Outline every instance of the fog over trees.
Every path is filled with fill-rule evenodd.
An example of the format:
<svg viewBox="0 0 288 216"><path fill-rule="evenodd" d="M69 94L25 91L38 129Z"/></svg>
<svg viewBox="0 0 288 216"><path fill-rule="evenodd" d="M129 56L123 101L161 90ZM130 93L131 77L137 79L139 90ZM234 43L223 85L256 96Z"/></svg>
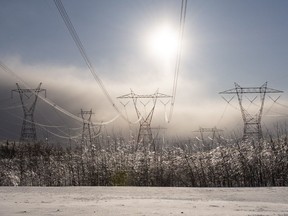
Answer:
<svg viewBox="0 0 288 216"><path fill-rule="evenodd" d="M257 142L255 141L220 140L212 146L202 146L193 141L169 140L164 143L155 140L152 144L144 144L133 141L128 141L123 138L115 136L99 137L90 143L65 147L59 145L40 142L34 144L9 142L2 143L0 147L0 186L7 186L17 185L22 186L173 186L196 187L245 187L268 186L288 186L288 142L285 132Z"/></svg>

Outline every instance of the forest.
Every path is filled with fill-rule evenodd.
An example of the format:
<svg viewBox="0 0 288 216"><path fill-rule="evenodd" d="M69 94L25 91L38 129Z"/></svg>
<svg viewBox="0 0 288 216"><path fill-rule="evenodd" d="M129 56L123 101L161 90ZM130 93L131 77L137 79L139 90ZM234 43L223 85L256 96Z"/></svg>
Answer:
<svg viewBox="0 0 288 216"><path fill-rule="evenodd" d="M250 187L273 186L288 186L288 146L287 135L279 136L275 138L271 136L258 142L232 140L220 143L215 143L214 147L204 149L192 147L191 143L183 141L169 141L164 145L156 142L145 145L132 141L128 142L121 138L114 137L98 139L88 145L70 146L66 147L39 142L33 144L25 143L6 142L0 145L0 186L7 186L133 186L159 186L182 187Z"/></svg>

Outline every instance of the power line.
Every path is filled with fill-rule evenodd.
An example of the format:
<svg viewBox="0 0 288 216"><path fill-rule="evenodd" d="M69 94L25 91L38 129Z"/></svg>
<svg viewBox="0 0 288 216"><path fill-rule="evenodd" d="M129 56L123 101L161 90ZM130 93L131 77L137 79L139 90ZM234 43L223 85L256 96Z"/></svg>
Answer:
<svg viewBox="0 0 288 216"><path fill-rule="evenodd" d="M168 121L169 122L171 121L174 107L176 95L177 87L178 83L178 79L180 68L181 58L182 54L184 30L186 16L187 4L187 0L182 0L181 5L180 22L180 26L178 38L178 44L176 60L174 76L173 85L172 95L170 111Z"/></svg>
<svg viewBox="0 0 288 216"><path fill-rule="evenodd" d="M77 33L66 11L64 6L60 0L53 0L64 22L80 53L85 62L94 78L111 104L113 107L121 117L130 123L128 119L121 113L119 109L116 105L108 92L99 76L97 75L93 66ZM171 105L168 121L169 123L171 120L174 106L175 102L178 78L180 67L182 51L183 40L185 20L186 16L187 4L187 0L182 0L181 6L180 21L180 25L178 39L179 39L176 59L175 70L173 84L172 96Z"/></svg>
<svg viewBox="0 0 288 216"><path fill-rule="evenodd" d="M56 109L61 112L74 119L82 122L82 119L74 115L63 108L58 106L53 102L45 98L40 95L38 97L48 104ZM27 88L30 88L30 86L19 76L9 68L4 63L0 61L0 67L7 73L13 76L19 80L20 80L23 85Z"/></svg>
<svg viewBox="0 0 288 216"><path fill-rule="evenodd" d="M54 0L54 2L66 26L76 45L81 55L89 69L95 80L98 84L109 101L113 107L121 117L127 121L129 120L125 118L125 117L120 111L119 109L114 102L112 98L108 92L99 76L97 75L93 66L91 62L79 37L67 13L64 6L61 1L62 0Z"/></svg>
<svg viewBox="0 0 288 216"><path fill-rule="evenodd" d="M21 105L17 105L4 107L2 107L4 108L0 107L0 110L9 110L13 109L22 108L22 103Z"/></svg>
<svg viewBox="0 0 288 216"><path fill-rule="evenodd" d="M46 103L51 106L55 109L72 118L80 122L84 121L79 117L71 113L65 109L59 106L55 103L47 98L44 97L40 95L37 96ZM26 88L31 88L24 80L9 68L0 60L0 66L3 70L5 72L13 76L19 80ZM97 122L93 122L94 125L101 125L110 123L116 120L120 115L119 113L118 115L111 120L110 120L106 122L100 122L102 123Z"/></svg>
<svg viewBox="0 0 288 216"><path fill-rule="evenodd" d="M75 136L63 136L55 133L51 131L44 127L41 127L42 129L51 134L55 136L56 137L64 139L70 139L68 140L73 139L71 140L77 139L82 136L80 135L82 134L79 134Z"/></svg>
<svg viewBox="0 0 288 216"><path fill-rule="evenodd" d="M61 128L65 128L65 126L59 125L48 125L40 123L34 121L34 124L38 126L42 129L51 134L57 137L65 139L73 139L81 137L81 133L78 133L78 135L71 136L71 135L59 129ZM30 121L26 119L26 120L22 117L11 113L8 114L19 119L23 121L24 120L27 122L31 123L31 121ZM53 129L57 129L57 130L67 136L60 135L48 129L49 128ZM69 130L74 128L68 128ZM77 128L78 130L81 128ZM22 124L17 124L20 125Z"/></svg>
<svg viewBox="0 0 288 216"><path fill-rule="evenodd" d="M5 99L1 99L0 102L1 103L5 102L10 100L12 98L7 98Z"/></svg>

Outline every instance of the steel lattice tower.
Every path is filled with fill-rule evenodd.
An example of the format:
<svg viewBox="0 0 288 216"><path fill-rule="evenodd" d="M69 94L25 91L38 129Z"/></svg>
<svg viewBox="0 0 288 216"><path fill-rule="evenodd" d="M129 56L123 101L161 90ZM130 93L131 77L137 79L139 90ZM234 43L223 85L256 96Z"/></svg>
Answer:
<svg viewBox="0 0 288 216"><path fill-rule="evenodd" d="M91 120L92 114L95 114L92 112L92 108L90 111L83 111L81 108L81 113L80 113L83 120L83 124L82 135L81 143L82 145L86 144L86 146L89 141L90 145L92 143L92 139L91 126L92 125Z"/></svg>
<svg viewBox="0 0 288 216"><path fill-rule="evenodd" d="M220 132L224 132L222 131L224 130L218 129L215 127L211 128L207 128L199 127L199 130L193 131L194 132L199 132L201 137L201 141L203 146L208 148L212 148L214 144L215 140L218 141L221 139L220 136ZM212 139L210 143L207 143L205 138L204 134L209 134L213 136L208 138ZM211 146L208 146L209 145Z"/></svg>
<svg viewBox="0 0 288 216"><path fill-rule="evenodd" d="M151 123L153 116L157 100L157 99L162 98L171 98L171 96L164 94L158 92L158 89L154 94L146 95L141 95L135 94L131 89L131 93L118 97L118 99L132 99L136 112L138 119L140 119L139 123L140 125L138 134L137 143L150 144L153 142L153 139L151 127ZM145 113L144 113L140 111L138 102L140 102L145 106L139 99L152 99L152 106L151 106L149 111Z"/></svg>
<svg viewBox="0 0 288 216"><path fill-rule="evenodd" d="M239 104L244 124L243 135L243 140L247 140L250 139L254 140L258 140L262 139L263 135L262 133L261 122L264 104L266 94L269 93L280 93L284 92L279 90L268 88L267 87L267 82L265 82L262 86L258 87L242 87L236 83L233 84L235 84L235 88L218 93L221 94L237 94ZM260 95L260 103L258 111L254 114L249 113L247 108L243 106L243 95L245 94L256 94ZM249 102L254 103L254 100L259 96L257 96L251 101Z"/></svg>
<svg viewBox="0 0 288 216"><path fill-rule="evenodd" d="M45 92L45 98L46 96L46 89L41 89L41 87L42 83L40 83L36 89L21 89L18 83L16 83L17 89L12 90L12 98L13 96L13 92L15 92L19 93L20 98L24 115L21 132L20 141L21 142L28 142L35 143L37 140L36 129L34 119L34 113L38 96L39 93L43 91ZM30 100L30 103L28 103L28 100Z"/></svg>
<svg viewBox="0 0 288 216"><path fill-rule="evenodd" d="M97 138L101 131L101 126L98 127L98 130L95 134L94 126L91 120L92 115L95 114L92 112L92 108L90 111L85 111L81 109L80 115L81 115L83 121L82 134L81 142L82 146L83 147L87 149L89 145L93 151L95 150L99 150L101 146L100 147L100 142L98 138Z"/></svg>

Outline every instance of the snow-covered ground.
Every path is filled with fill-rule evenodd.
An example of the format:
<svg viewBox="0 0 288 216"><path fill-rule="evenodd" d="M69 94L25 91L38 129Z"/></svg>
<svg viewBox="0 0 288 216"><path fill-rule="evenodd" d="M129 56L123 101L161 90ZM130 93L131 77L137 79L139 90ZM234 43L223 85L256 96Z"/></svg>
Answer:
<svg viewBox="0 0 288 216"><path fill-rule="evenodd" d="M38 216L103 216L121 216L125 215L138 216L163 215L167 216L172 215L227 215L250 215L258 216L267 215L288 216L288 188L220 188L193 188L125 187L0 187L0 216L17 216L21 215Z"/></svg>

